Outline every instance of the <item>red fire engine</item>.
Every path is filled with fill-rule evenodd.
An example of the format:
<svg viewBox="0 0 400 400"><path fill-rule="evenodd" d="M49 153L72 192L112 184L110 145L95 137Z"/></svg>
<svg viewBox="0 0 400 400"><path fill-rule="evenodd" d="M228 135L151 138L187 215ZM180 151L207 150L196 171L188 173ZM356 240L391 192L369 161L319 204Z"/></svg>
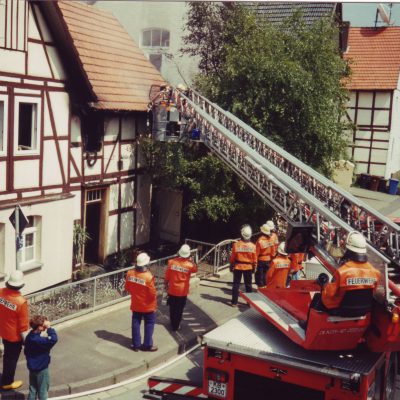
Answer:
<svg viewBox="0 0 400 400"><path fill-rule="evenodd" d="M228 112L191 90L165 88L152 105L154 136L157 140L181 140L185 137L199 139L224 161L285 219L288 227L286 235L287 246L294 237L302 238L291 252L311 251L327 272L316 279L305 279L291 282L290 287L281 289L261 289L254 293L240 294L253 308L205 335L202 339L204 350L203 382L198 385L184 381L154 377L149 379L149 391L144 397L150 399L188 399L201 398L235 400L279 399L302 400L356 400L397 400L395 380L398 371L400 343L400 290L399 284L400 258L400 227L292 156ZM340 245L344 243L348 234L355 230L363 234L367 241L368 259L382 274L372 307L356 315L343 313L333 315L310 308L311 300L339 264ZM172 131L169 117L175 111L175 119ZM299 323L307 320L306 328Z"/></svg>

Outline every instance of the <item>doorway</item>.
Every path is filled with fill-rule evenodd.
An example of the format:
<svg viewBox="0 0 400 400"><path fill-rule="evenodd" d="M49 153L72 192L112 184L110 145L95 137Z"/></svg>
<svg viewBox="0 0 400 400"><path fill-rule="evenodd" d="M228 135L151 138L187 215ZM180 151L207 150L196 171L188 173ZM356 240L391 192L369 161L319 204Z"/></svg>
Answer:
<svg viewBox="0 0 400 400"><path fill-rule="evenodd" d="M107 223L106 212L107 209L106 204L106 196L107 190L103 188L98 188L94 189L86 189L85 194L84 215L86 232L90 237L85 245L84 262L95 264L104 262L105 253L106 227Z"/></svg>

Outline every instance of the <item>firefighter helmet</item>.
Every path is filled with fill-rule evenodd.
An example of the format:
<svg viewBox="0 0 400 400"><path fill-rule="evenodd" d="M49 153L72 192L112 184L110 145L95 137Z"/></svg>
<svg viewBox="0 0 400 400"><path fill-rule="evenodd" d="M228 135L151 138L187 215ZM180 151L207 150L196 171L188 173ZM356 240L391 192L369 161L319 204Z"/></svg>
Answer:
<svg viewBox="0 0 400 400"><path fill-rule="evenodd" d="M146 253L141 253L137 256L136 265L138 267L143 267L149 264L150 260L150 258L148 254Z"/></svg>
<svg viewBox="0 0 400 400"><path fill-rule="evenodd" d="M266 223L266 226L267 224L270 228L270 230L275 230L275 225L273 221L272 220L268 220Z"/></svg>
<svg viewBox="0 0 400 400"><path fill-rule="evenodd" d="M19 289L23 287L25 285L23 272L19 270L15 270L17 271L12 272L7 282L7 285L13 287L11 288Z"/></svg>
<svg viewBox="0 0 400 400"><path fill-rule="evenodd" d="M364 236L359 232L355 231L349 233L346 240L346 248L351 251L360 254L366 254L367 251L366 246L366 240Z"/></svg>
<svg viewBox="0 0 400 400"><path fill-rule="evenodd" d="M270 235L271 233L271 229L269 225L267 224L263 224L260 228L261 232L265 234L266 235Z"/></svg>
<svg viewBox="0 0 400 400"><path fill-rule="evenodd" d="M190 249L189 245L185 244L183 245L182 245L178 252L179 256L183 258L187 258L190 257L191 253L191 249Z"/></svg>
<svg viewBox="0 0 400 400"><path fill-rule="evenodd" d="M286 256L289 254L287 253L285 248L286 244L285 242L281 242L278 247L277 252L282 255Z"/></svg>
<svg viewBox="0 0 400 400"><path fill-rule="evenodd" d="M252 234L252 230L250 226L251 225L244 225L241 229L241 235L243 239L248 240L251 238Z"/></svg>

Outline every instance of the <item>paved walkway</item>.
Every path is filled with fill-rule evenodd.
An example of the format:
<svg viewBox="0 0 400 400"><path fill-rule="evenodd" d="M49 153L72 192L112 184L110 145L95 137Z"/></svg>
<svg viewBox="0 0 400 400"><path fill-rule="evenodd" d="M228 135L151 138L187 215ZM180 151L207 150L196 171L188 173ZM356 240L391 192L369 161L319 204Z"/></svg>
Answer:
<svg viewBox="0 0 400 400"><path fill-rule="evenodd" d="M154 342L160 348L156 353L130 351L131 335L131 314L128 301L115 305L85 316L55 326L59 336L59 342L52 351L52 361L50 366L51 382L50 397L58 396L81 392L121 382L143 373L185 351L197 343L199 335L223 323L247 308L245 304L237 310L228 305L231 291L229 285L215 281L204 281L191 291L184 314L181 331L172 333L169 326L168 307L160 306L157 317L157 323L154 335ZM0 400L25 398L28 387L28 375L25 358L22 354L18 364L16 379L22 379L25 384L16 392L0 392ZM232 275L228 274L221 279L230 280Z"/></svg>

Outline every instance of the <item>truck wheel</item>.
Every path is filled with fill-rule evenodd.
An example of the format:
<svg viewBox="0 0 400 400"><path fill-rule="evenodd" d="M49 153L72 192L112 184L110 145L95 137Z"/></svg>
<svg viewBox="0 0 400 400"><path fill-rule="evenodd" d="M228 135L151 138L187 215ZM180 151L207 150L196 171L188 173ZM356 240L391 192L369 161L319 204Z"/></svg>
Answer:
<svg viewBox="0 0 400 400"><path fill-rule="evenodd" d="M396 392L397 392L396 388L397 366L398 358L397 360L397 355L396 353L392 353L390 357L389 363L386 375L385 395L385 399L388 400L396 400Z"/></svg>

